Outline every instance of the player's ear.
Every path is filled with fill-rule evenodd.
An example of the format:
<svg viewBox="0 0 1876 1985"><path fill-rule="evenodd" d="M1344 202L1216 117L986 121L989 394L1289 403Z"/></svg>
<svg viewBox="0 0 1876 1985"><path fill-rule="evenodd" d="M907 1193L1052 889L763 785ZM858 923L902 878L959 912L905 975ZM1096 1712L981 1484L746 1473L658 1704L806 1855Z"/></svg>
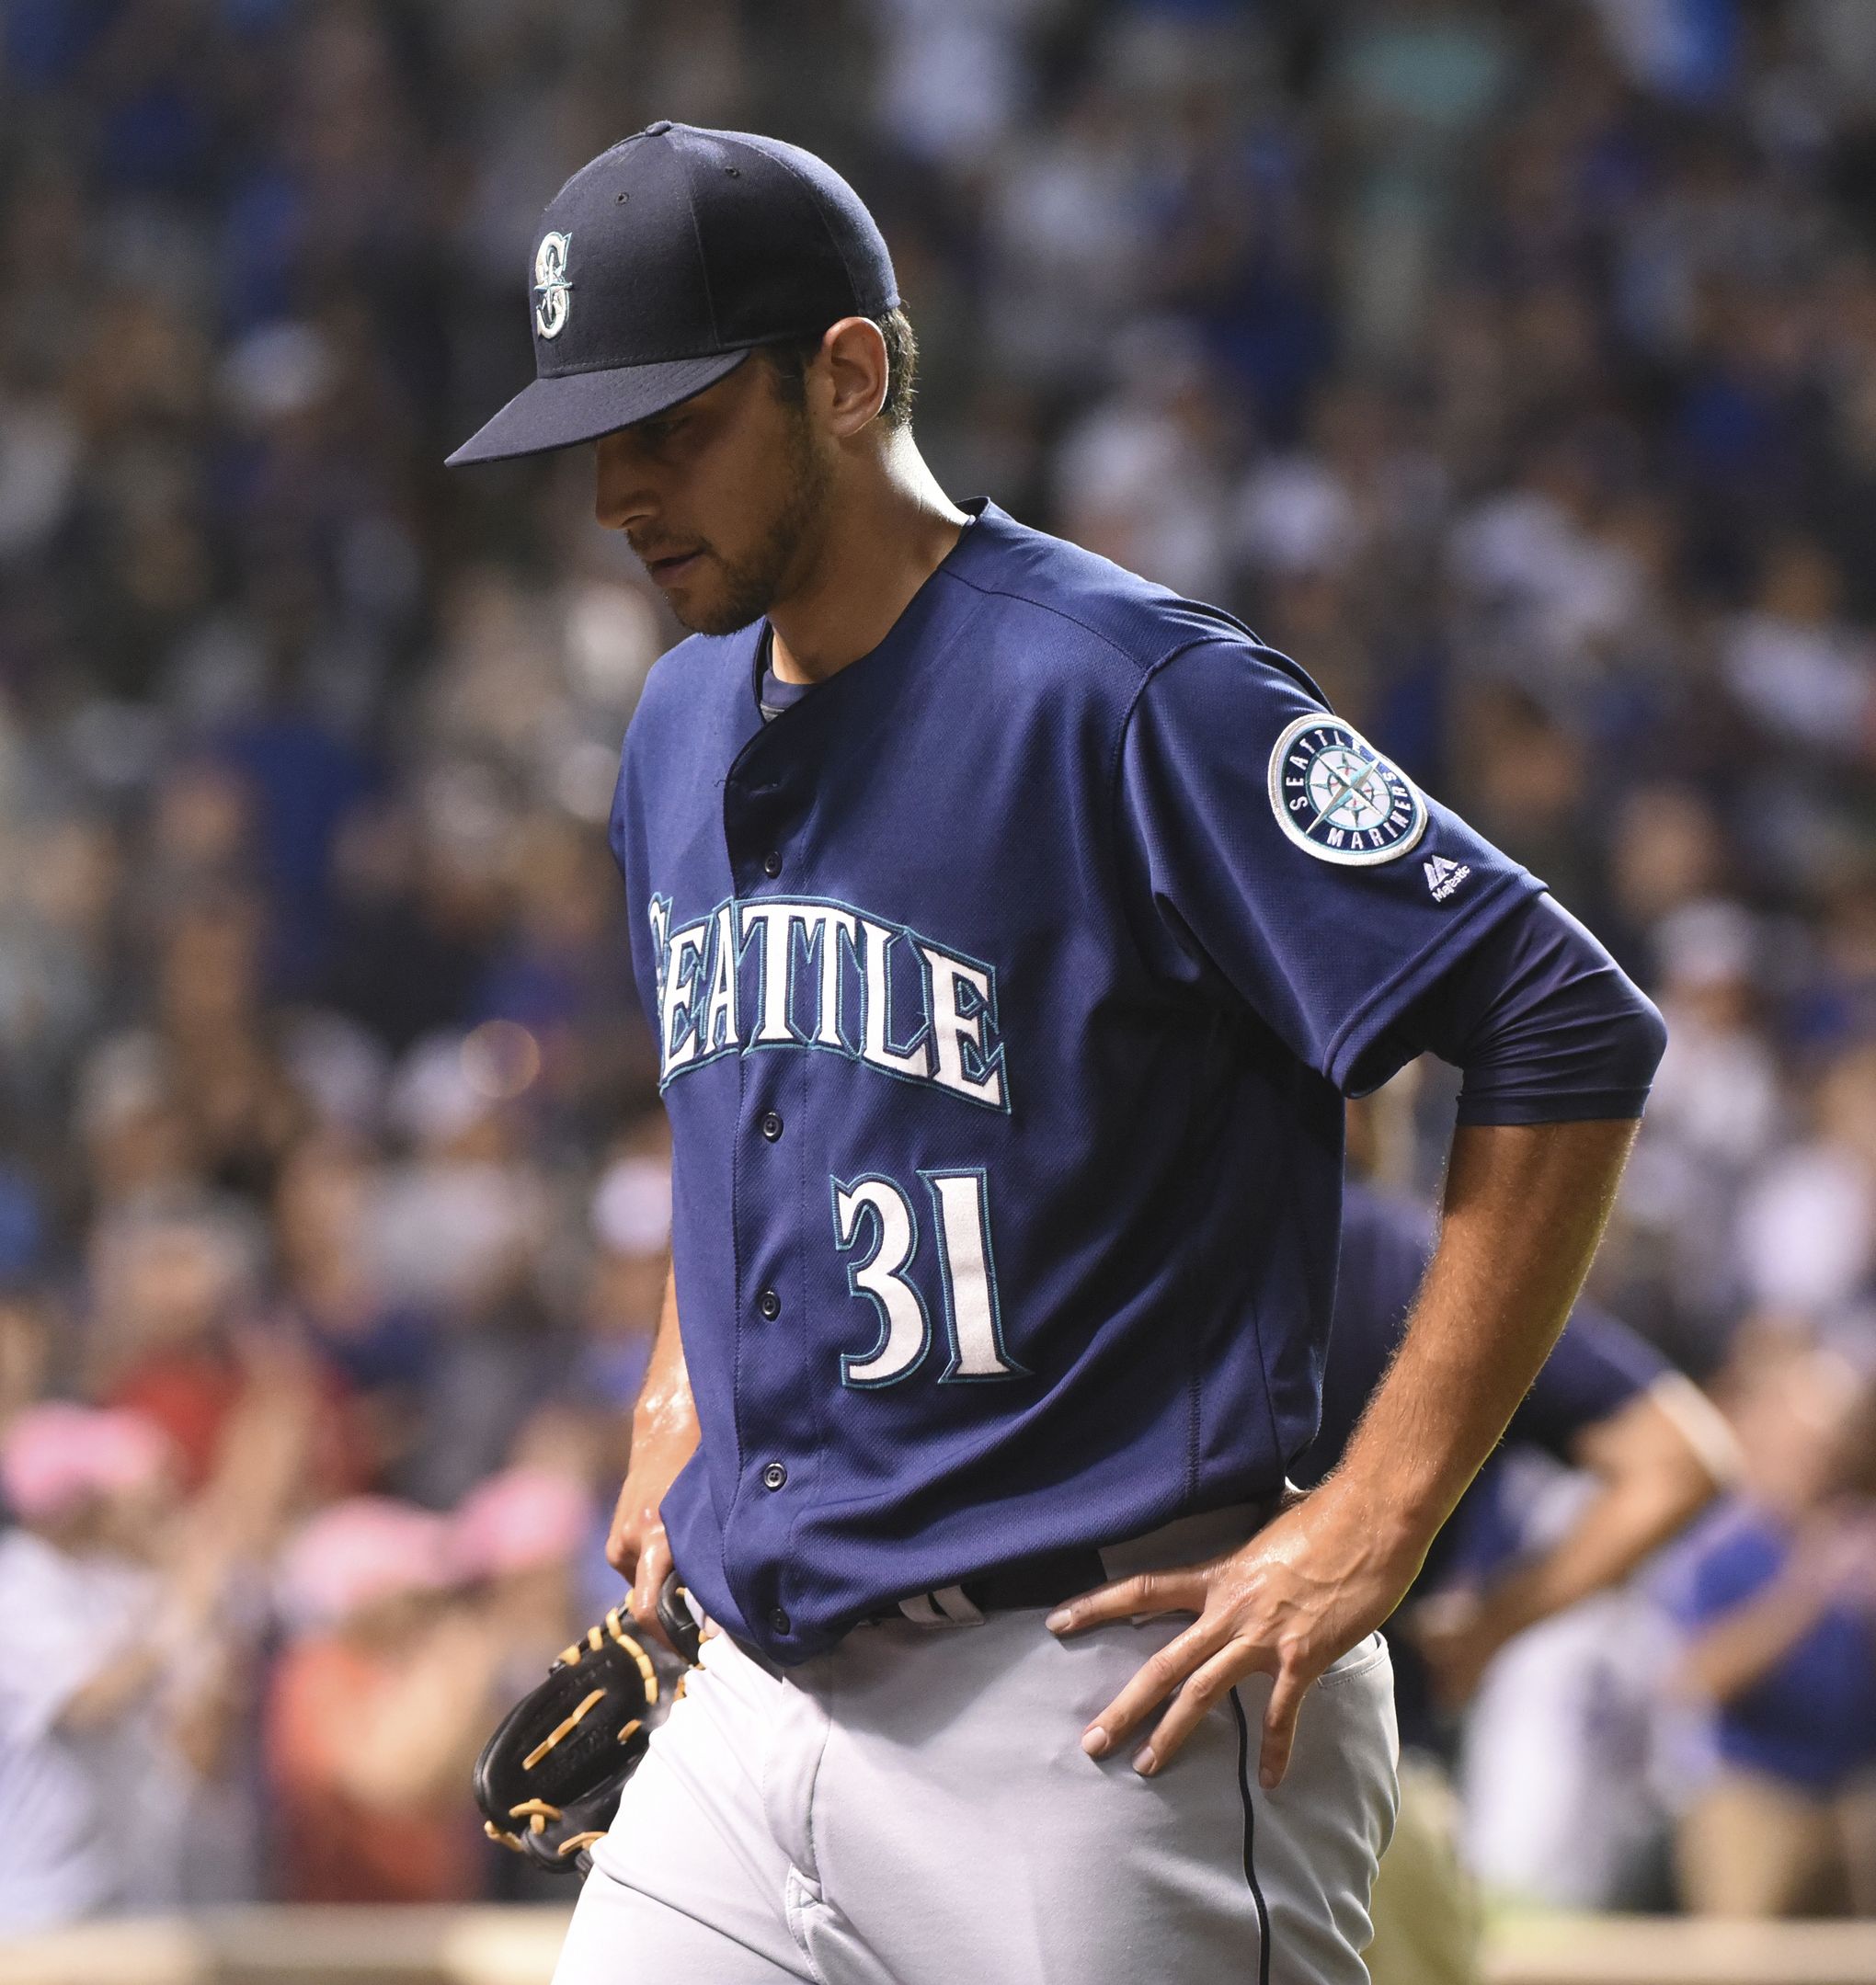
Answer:
<svg viewBox="0 0 1876 1985"><path fill-rule="evenodd" d="M825 333L817 369L824 371L825 383L819 397L830 429L838 439L849 439L876 417L885 401L889 381L889 366L886 340L877 325L865 317L854 316L840 319Z"/></svg>

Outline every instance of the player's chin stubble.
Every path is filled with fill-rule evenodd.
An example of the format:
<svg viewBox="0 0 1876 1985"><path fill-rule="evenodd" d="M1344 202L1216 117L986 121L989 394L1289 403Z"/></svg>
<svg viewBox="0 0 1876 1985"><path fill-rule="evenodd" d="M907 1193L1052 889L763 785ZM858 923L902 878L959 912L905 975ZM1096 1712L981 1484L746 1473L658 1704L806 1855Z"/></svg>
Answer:
<svg viewBox="0 0 1876 1985"><path fill-rule="evenodd" d="M712 553L722 574L721 584L714 597L683 599L668 596L674 615L688 631L713 635L727 634L747 626L767 612L813 530L823 505L829 472L813 449L805 416L787 422L785 498L755 549L733 562L716 552Z"/></svg>

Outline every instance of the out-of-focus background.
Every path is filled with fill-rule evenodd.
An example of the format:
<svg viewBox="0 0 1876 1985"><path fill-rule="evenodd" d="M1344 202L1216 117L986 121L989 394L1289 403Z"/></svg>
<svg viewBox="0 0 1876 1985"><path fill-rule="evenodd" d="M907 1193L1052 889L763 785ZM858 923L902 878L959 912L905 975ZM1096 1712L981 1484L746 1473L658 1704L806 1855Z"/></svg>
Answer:
<svg viewBox="0 0 1876 1985"><path fill-rule="evenodd" d="M1689 1684L1689 1647L1776 1588L1803 1611L1751 1685L1791 1872L1780 1912L1876 1912L1876 1504L1810 1465L1876 1367L1876 5L1833 0L0 0L0 1934L247 1902L566 1899L479 1839L464 1771L494 1715L617 1590L600 1548L659 1292L669 1203L663 1133L603 830L621 736L649 661L678 634L622 545L592 524L588 453L447 475L440 459L530 373L524 285L537 213L569 171L655 116L761 130L822 151L875 207L923 346L916 431L941 480L1241 613L1415 775L1551 884L1661 1002L1673 1038L1597 1280L1601 1296L1724 1407L1745 1455L1737 1490L1630 1584L1510 1650L1449 1736L1469 1853L1490 1895L1523 1906L1673 1912L1691 1908L1735 1701ZM1434 1080L1383 1154L1395 1184L1428 1189L1448 1115Z"/></svg>

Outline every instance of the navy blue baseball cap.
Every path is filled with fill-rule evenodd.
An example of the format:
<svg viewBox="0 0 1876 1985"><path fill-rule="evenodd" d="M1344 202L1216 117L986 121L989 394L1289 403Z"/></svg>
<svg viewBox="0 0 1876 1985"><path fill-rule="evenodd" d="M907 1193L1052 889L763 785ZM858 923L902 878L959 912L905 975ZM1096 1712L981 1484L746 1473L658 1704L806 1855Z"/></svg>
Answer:
<svg viewBox="0 0 1876 1985"><path fill-rule="evenodd" d="M899 303L893 268L880 231L851 186L813 154L764 136L660 121L610 148L571 177L544 211L530 271L536 379L447 459L451 465L531 454L585 442L661 412L723 378L760 345L820 333L842 316L879 316Z"/></svg>

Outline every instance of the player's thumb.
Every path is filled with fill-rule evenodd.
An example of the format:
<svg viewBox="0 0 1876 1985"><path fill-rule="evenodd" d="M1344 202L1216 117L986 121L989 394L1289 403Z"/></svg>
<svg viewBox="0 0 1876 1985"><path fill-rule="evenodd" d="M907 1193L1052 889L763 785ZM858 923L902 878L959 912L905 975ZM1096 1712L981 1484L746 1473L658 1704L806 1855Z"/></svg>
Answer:
<svg viewBox="0 0 1876 1985"><path fill-rule="evenodd" d="M656 1627L658 1602L666 1578L673 1566L664 1528L659 1524L642 1539L633 1574L633 1589L630 1609L640 1625L648 1628Z"/></svg>

